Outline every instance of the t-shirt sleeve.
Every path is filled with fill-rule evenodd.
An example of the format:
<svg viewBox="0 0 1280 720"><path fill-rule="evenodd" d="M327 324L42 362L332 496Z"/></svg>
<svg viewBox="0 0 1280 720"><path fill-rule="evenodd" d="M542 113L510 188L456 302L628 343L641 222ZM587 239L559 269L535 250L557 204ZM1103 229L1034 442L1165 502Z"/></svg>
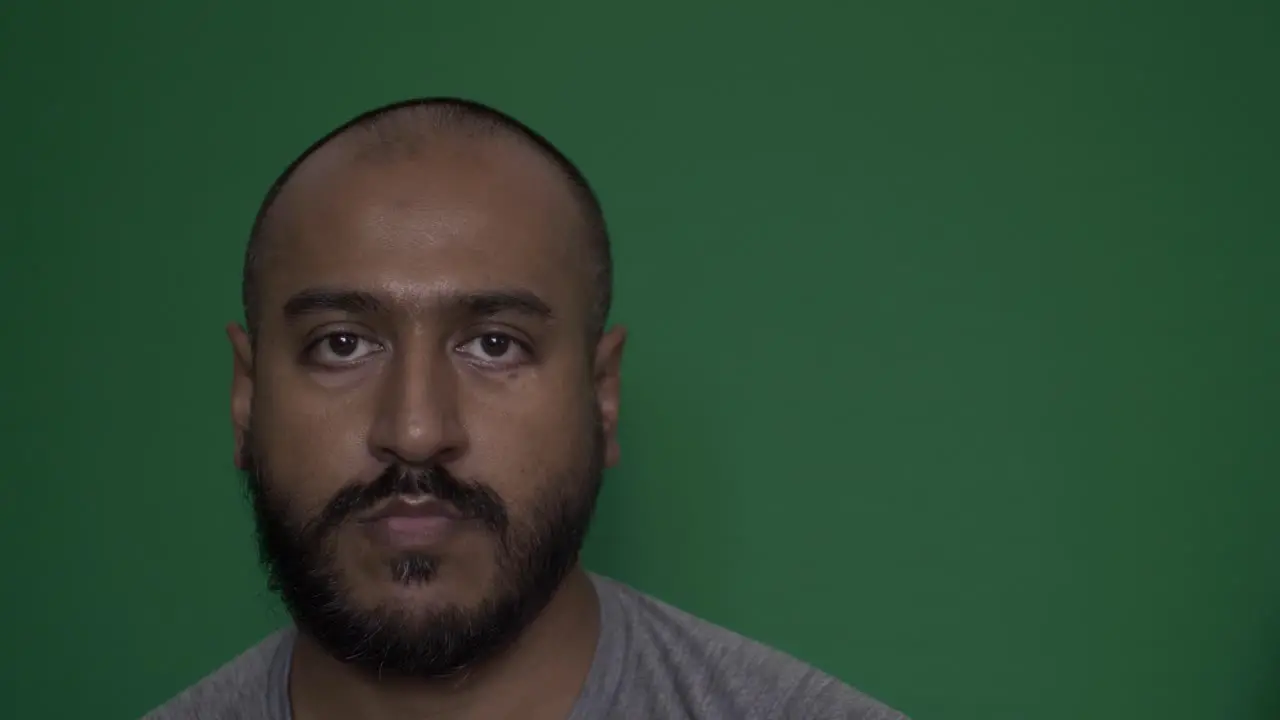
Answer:
<svg viewBox="0 0 1280 720"><path fill-rule="evenodd" d="M789 694L776 716L790 720L908 720L907 716L886 706L835 678L814 670L804 677Z"/></svg>

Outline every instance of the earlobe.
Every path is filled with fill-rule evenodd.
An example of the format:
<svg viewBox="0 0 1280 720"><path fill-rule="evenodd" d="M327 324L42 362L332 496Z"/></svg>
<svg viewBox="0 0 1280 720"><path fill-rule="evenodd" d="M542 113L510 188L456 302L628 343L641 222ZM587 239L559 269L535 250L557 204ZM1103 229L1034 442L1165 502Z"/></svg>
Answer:
<svg viewBox="0 0 1280 720"><path fill-rule="evenodd" d="M615 326L602 336L596 347L595 378L596 394L605 442L605 465L611 467L618 462L620 454L617 432L620 410L620 377L622 358L628 332L625 327Z"/></svg>
<svg viewBox="0 0 1280 720"><path fill-rule="evenodd" d="M231 323L225 328L231 345L233 357L233 369L231 389L231 413L233 422L235 462L236 466L243 470L242 458L250 421L253 392L253 347L247 332L239 324Z"/></svg>

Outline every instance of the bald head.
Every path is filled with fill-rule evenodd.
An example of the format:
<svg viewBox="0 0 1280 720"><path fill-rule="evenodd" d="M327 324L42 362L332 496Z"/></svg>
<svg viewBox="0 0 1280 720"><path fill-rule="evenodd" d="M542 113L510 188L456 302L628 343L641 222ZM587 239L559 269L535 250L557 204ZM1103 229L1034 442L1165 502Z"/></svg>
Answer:
<svg viewBox="0 0 1280 720"><path fill-rule="evenodd" d="M581 171L545 138L512 117L479 103L455 98L423 98L393 104L361 114L321 138L294 160L270 187L255 218L244 260L242 290L245 318L250 335L256 337L260 322L262 296L261 279L263 266L276 242L271 238L296 230L298 214L306 211L305 197L328 177L400 163L418 164L429 171L433 163L444 167L462 165L494 174L493 181L547 185L543 178L513 170L521 165L541 164L557 187L551 190L569 198L573 209L566 225L586 260L590 312L586 328L592 338L601 335L612 300L612 266L608 232L599 201ZM474 167L478 158L493 160L479 168Z"/></svg>

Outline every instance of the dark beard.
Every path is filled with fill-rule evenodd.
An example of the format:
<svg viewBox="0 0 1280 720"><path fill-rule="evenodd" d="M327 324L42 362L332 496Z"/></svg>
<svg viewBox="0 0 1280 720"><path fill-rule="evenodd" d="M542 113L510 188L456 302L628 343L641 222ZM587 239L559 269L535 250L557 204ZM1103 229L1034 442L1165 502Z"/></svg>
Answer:
<svg viewBox="0 0 1280 720"><path fill-rule="evenodd" d="M600 423L596 422L590 456L577 477L558 478L524 523L511 519L502 500L486 486L460 482L439 465L424 467L391 466L373 483L347 485L315 517L298 526L287 503L264 473L261 451L249 436L241 465L256 521L259 554L272 590L278 594L300 630L311 636L333 657L381 677L445 678L472 667L506 648L541 613L576 564L591 521L602 480L604 440ZM496 537L496 581L488 596L475 607L449 606L429 614L384 608L364 609L354 607L340 573L336 570L331 540L336 530L361 512L399 494L426 493L452 504L467 518L482 522ZM438 559L416 552L392 558L389 570L395 582L429 582L435 575Z"/></svg>

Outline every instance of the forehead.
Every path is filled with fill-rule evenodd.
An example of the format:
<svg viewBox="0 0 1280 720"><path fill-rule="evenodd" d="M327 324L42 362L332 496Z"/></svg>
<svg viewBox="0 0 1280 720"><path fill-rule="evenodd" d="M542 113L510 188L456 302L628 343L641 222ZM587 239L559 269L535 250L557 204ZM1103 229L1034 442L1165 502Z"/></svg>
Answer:
<svg viewBox="0 0 1280 720"><path fill-rule="evenodd" d="M402 154L382 150L372 154L356 140L338 140L306 161L282 191L268 221L258 277L265 313L272 314L291 294L314 287L362 290L397 298L498 289L532 291L564 318L585 314L590 301L590 260L584 218L568 182L553 164L532 148L506 137L447 138Z"/></svg>

